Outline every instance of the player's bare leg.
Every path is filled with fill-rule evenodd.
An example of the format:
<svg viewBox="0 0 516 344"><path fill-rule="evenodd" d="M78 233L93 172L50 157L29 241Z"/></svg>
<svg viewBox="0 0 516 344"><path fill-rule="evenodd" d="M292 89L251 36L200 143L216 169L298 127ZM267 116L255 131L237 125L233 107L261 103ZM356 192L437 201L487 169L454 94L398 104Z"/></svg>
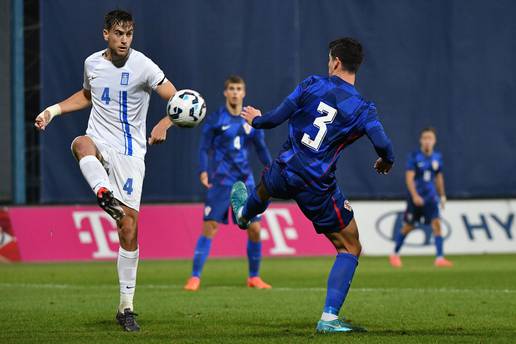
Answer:
<svg viewBox="0 0 516 344"><path fill-rule="evenodd" d="M101 162L103 158L101 154L92 139L87 136L79 136L74 139L71 146L72 152L79 164L82 173L85 178L97 197L97 201L100 207L104 209L107 213L117 221L118 221L123 217L124 212L118 201L113 196L112 189L107 172Z"/></svg>
<svg viewBox="0 0 516 344"><path fill-rule="evenodd" d="M202 233L197 242L194 254L192 271L192 275L187 281L184 287L185 290L190 291L197 291L200 287L200 279L203 267L209 255L211 247L211 242L217 233L219 228L216 221L209 220L203 222L203 228Z"/></svg>
<svg viewBox="0 0 516 344"><path fill-rule="evenodd" d="M118 256L117 266L120 288L120 301L116 318L125 331L134 332L139 331L140 328L135 319L136 314L133 310L133 300L135 291L137 270L139 257L139 253L137 237L138 233L138 211L122 205L125 215L117 223L120 246Z"/></svg>
<svg viewBox="0 0 516 344"><path fill-rule="evenodd" d="M359 238L358 228L354 219L347 226L338 232L324 234L334 246L337 252L337 256L328 278L326 301L321 318L317 325L316 331L320 333L347 332L360 332L367 331L363 328L354 326L349 323L339 319L338 315L345 300L350 287L362 248Z"/></svg>
<svg viewBox="0 0 516 344"><path fill-rule="evenodd" d="M445 258L443 252L443 241L441 227L441 222L439 218L437 218L432 220L431 225L434 237L436 248L436 258L433 264L438 267L452 267L453 263Z"/></svg>
<svg viewBox="0 0 516 344"><path fill-rule="evenodd" d="M390 255L389 259L391 266L398 268L402 268L402 263L401 258L399 253L406 237L414 228L413 224L405 223L398 234L396 235L395 240L395 245L394 254Z"/></svg>
<svg viewBox="0 0 516 344"><path fill-rule="evenodd" d="M270 289L271 285L268 284L262 280L259 274L259 270L261 261L262 253L262 247L260 234L261 232L261 227L260 222L255 221L250 224L247 230L248 237L247 252L249 268L249 276L247 282L247 286L251 288L262 289Z"/></svg>

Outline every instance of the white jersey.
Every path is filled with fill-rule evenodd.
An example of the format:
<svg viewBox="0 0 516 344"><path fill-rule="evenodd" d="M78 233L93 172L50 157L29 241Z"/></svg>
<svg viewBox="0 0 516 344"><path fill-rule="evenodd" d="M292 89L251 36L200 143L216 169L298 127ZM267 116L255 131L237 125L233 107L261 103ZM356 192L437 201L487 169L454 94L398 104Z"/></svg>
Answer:
<svg viewBox="0 0 516 344"><path fill-rule="evenodd" d="M146 120L150 97L152 90L165 80L164 72L150 59L138 51L131 49L129 57L124 66L118 68L110 61L105 59L102 51L94 53L85 60L84 67L84 79L83 88L91 91L92 106L86 134L92 137L95 141L111 147L123 154L143 159L146 152Z"/></svg>

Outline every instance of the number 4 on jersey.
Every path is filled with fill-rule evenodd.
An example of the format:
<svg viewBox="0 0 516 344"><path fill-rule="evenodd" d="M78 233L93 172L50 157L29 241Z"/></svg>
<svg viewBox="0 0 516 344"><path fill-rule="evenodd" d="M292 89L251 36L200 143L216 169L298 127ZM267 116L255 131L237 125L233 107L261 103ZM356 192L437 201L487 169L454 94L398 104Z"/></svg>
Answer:
<svg viewBox="0 0 516 344"><path fill-rule="evenodd" d="M325 136L327 132L327 124L332 123L334 120L337 113L336 109L322 102L321 101L317 109L318 112L324 116L317 117L312 124L319 129L313 141L308 134L304 132L301 142L307 146L317 151L318 151Z"/></svg>
<svg viewBox="0 0 516 344"><path fill-rule="evenodd" d="M109 105L110 99L109 92L109 88L107 87L105 87L102 94L101 99L107 105Z"/></svg>
<svg viewBox="0 0 516 344"><path fill-rule="evenodd" d="M127 192L128 195L131 195L133 191L133 178L128 178L123 187L123 190Z"/></svg>

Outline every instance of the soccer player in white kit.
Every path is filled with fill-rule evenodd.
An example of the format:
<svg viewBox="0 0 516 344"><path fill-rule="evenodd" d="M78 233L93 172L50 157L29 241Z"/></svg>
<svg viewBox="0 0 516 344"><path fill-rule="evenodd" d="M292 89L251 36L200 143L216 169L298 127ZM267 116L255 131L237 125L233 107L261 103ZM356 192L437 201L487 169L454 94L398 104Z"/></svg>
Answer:
<svg viewBox="0 0 516 344"><path fill-rule="evenodd" d="M86 135L75 138L71 144L72 153L78 161L82 173L96 195L98 203L117 223L120 245L117 264L120 287L120 302L116 318L125 331L140 331L133 310L133 299L135 290L138 259L137 226L140 201L145 170L144 158L146 151L146 119L151 91L156 91L162 99L169 100L177 91L157 65L143 54L131 48L134 28L134 22L130 13L118 9L106 14L103 35L108 47L91 55L85 60L83 89L61 102L47 108L36 117L35 126L43 131L55 116L83 109L92 106ZM153 129L148 144L162 143L166 138L166 130L172 126L171 120L166 115Z"/></svg>

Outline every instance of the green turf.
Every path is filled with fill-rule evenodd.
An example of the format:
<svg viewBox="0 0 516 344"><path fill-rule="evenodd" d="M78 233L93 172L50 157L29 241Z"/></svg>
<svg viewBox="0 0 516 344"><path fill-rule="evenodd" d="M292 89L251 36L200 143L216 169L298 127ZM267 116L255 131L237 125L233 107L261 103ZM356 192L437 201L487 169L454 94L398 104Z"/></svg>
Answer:
<svg viewBox="0 0 516 344"><path fill-rule="evenodd" d="M266 259L263 263L262 274L265 280L273 284L274 290L250 290L245 287L246 260L210 260L206 265L201 292L185 293L181 288L189 273L190 261L141 261L135 302L142 333L123 333L114 320L118 294L115 264L111 262L93 263L0 265L0 343L212 343L246 342L263 343L516 343L516 255L452 257L456 267L445 270L433 268L431 257L405 258L403 270L393 270L384 258L362 258L343 312L348 319L369 329L365 334L315 335L314 330L324 302L326 277L334 258Z"/></svg>

